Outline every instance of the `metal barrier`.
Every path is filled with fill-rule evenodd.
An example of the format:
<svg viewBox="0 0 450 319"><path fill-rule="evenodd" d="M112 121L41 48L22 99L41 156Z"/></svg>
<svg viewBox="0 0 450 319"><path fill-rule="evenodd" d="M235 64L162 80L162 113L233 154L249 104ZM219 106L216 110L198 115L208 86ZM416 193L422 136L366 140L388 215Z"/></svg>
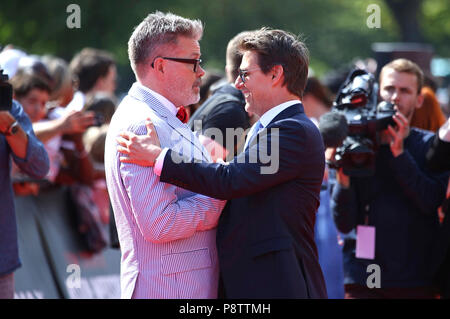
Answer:
<svg viewBox="0 0 450 319"><path fill-rule="evenodd" d="M66 188L59 188L42 192L39 196L16 197L15 201L18 227L19 245L19 252L22 263L22 267L15 272L15 298L54 298L75 299L80 298L89 299L102 298L106 299L115 298L120 298L120 250L107 248L98 253L92 253L86 250L82 240L76 228L75 217L68 201ZM107 229L110 225L104 225Z"/></svg>

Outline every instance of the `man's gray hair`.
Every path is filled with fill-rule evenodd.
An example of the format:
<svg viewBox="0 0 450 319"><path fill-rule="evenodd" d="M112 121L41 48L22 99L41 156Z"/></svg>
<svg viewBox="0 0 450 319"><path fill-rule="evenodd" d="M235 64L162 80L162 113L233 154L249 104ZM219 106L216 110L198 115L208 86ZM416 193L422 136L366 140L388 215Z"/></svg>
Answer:
<svg viewBox="0 0 450 319"><path fill-rule="evenodd" d="M177 36L183 36L199 40L201 39L203 32L203 26L201 20L192 20L170 13L165 13L157 11L148 15L135 29L128 42L128 54L132 68L136 74L136 66L145 63L149 63L160 54L161 48L168 44L176 44Z"/></svg>

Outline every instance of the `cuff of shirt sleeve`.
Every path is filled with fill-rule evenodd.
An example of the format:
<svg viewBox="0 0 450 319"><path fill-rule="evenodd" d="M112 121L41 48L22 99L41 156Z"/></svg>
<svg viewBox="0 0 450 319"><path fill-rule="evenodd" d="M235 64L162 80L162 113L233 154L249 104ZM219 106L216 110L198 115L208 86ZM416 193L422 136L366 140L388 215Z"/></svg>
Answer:
<svg viewBox="0 0 450 319"><path fill-rule="evenodd" d="M168 152L168 148L163 148L161 152L156 159L154 168L154 172L157 176L161 176L164 161L166 153Z"/></svg>

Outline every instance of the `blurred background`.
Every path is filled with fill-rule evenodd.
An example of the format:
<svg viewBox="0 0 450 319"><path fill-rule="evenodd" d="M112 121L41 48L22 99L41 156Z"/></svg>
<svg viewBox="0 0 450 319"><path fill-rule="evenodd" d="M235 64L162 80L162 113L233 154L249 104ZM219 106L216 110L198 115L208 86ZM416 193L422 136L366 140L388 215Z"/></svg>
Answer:
<svg viewBox="0 0 450 319"><path fill-rule="evenodd" d="M116 57L118 70L118 96L127 91L134 79L127 57L127 42L133 29L147 14L156 10L168 11L191 18L201 19L206 27L201 43L204 65L207 69L223 71L225 61L225 50L228 40L240 31L266 26L285 29L293 33L301 35L310 50L312 71L323 81L334 70L341 68L357 59L379 58L376 51L396 51L398 47L376 47L375 43L420 43L419 51L424 51L430 73L438 77L438 86L447 87L450 70L450 2L439 0L358 0L346 1L324 0L294 0L272 1L248 0L243 1L225 0L199 0L195 1L177 0L163 0L94 1L80 0L76 1L81 13L80 28L68 29L66 22L71 13L65 11L74 0L50 1L20 1L2 1L0 5L0 46L11 44L31 54L51 54L64 58L67 62L84 47L92 47L110 51ZM376 4L379 9L379 28L369 26L375 12L368 6ZM401 50L411 50L411 47L401 47ZM412 50L417 51L418 47L413 45Z"/></svg>

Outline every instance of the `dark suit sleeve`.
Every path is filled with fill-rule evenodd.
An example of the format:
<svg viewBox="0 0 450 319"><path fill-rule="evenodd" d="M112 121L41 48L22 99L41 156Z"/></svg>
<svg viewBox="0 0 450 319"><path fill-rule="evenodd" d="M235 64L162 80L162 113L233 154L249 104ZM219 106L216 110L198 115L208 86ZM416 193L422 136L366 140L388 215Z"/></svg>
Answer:
<svg viewBox="0 0 450 319"><path fill-rule="evenodd" d="M427 215L434 214L445 198L445 193L448 177L448 173L444 173L439 175L433 174L427 174L422 171L407 149L401 155L396 158L392 157L389 163L392 169L393 176L402 188L403 192L410 200L423 214Z"/></svg>
<svg viewBox="0 0 450 319"><path fill-rule="evenodd" d="M337 228L339 231L345 234L349 233L352 229L356 227L357 222L357 218L358 208L356 204L355 191L353 187L345 188L338 184L337 182L333 189L330 203L331 209L333 213L333 218Z"/></svg>
<svg viewBox="0 0 450 319"><path fill-rule="evenodd" d="M442 172L450 169L450 142L447 142L440 139L438 133L436 133L435 137L431 146L426 156L427 158L427 167L431 170L437 172Z"/></svg>
<svg viewBox="0 0 450 319"><path fill-rule="evenodd" d="M217 164L192 162L176 153L169 150L165 157L161 178L162 182L170 183L207 196L222 199L231 199L250 195L262 191L289 180L300 178L306 183L316 183L319 188L323 177L324 161L324 155L322 139L313 124L300 125L295 121L286 120L279 125L270 126L259 134L259 142L251 144L249 148L227 165Z"/></svg>

